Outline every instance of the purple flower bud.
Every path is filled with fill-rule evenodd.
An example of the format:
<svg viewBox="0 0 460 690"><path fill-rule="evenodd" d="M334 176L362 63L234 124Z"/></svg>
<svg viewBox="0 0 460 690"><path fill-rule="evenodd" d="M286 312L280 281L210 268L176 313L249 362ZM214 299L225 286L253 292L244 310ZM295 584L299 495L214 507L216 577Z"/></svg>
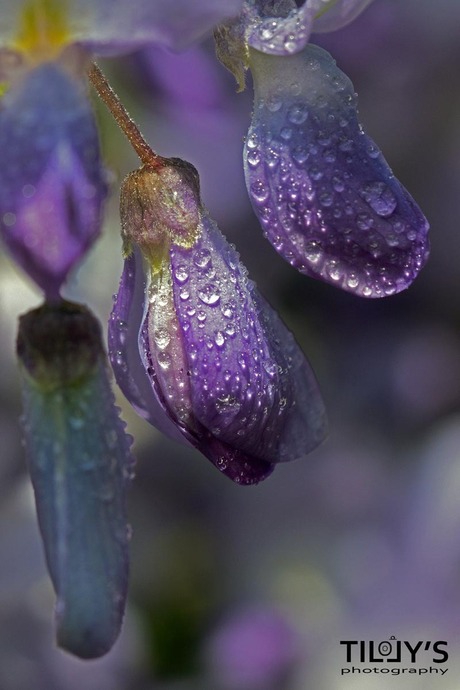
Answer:
<svg viewBox="0 0 460 690"><path fill-rule="evenodd" d="M330 55L317 46L309 45L301 53L288 57L278 57L251 50L250 61L255 87L254 115L245 145L245 170L247 186L254 209L262 225L265 235L284 258L301 272L365 297L381 297L396 293L408 287L418 274L428 257L427 221L410 195L394 176L378 148L362 130L357 117L356 96L351 82L337 67Z"/></svg>
<svg viewBox="0 0 460 690"><path fill-rule="evenodd" d="M126 434L109 384L106 357L102 347L100 327L95 318L83 307L65 302L38 308L21 317L17 345L23 384L24 428L30 472L34 489L39 523L49 570L57 596L56 611L58 645L81 658L93 658L105 654L115 642L121 627L127 590L129 528L126 521L125 497L127 482L132 473L131 440Z"/></svg>
<svg viewBox="0 0 460 690"><path fill-rule="evenodd" d="M0 149L2 153L2 164L0 168L0 233L12 256L26 272L44 291L49 299L55 299L70 270L78 263L100 232L101 208L106 192L105 177L101 165L97 133L92 113L82 83L55 64L47 63L24 75L4 97L0 114Z"/></svg>
<svg viewBox="0 0 460 690"><path fill-rule="evenodd" d="M324 407L311 369L292 335L259 294L234 250L225 240L201 204L196 171L190 165L173 159L159 170L143 168L127 177L122 188L122 222L126 251L135 243L138 248L128 256L109 325L109 350L117 381L137 411L176 440L179 432L188 443L196 447L223 472L237 483L252 484L270 475L275 463L295 459L310 451L323 439L325 431Z"/></svg>

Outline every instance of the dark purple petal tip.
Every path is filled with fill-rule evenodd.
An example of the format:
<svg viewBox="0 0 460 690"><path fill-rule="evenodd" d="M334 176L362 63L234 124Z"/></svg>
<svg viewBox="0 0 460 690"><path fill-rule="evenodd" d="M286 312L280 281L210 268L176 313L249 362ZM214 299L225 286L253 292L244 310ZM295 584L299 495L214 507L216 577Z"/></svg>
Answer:
<svg viewBox="0 0 460 690"><path fill-rule="evenodd" d="M29 73L5 95L0 113L0 149L2 153L2 164L0 168L0 229L1 235L12 256L51 299L56 297L69 272L83 256L100 232L101 208L107 191L104 172L101 165L97 132L92 113L81 83L54 64L44 64Z"/></svg>
<svg viewBox="0 0 460 690"><path fill-rule="evenodd" d="M428 259L428 223L411 196L395 177L377 146L363 131L357 117L356 97L351 81L338 68L329 54L317 46L311 45L295 56L279 58L252 50L249 55L255 88L255 109L244 152L246 181L253 206L267 237L281 256L301 272L364 297L383 297L408 288Z"/></svg>

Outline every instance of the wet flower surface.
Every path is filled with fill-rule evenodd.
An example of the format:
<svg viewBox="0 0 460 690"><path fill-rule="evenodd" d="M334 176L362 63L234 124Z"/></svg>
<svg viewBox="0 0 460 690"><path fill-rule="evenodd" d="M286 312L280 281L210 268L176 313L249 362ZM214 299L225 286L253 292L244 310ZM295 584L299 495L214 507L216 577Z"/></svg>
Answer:
<svg viewBox="0 0 460 690"><path fill-rule="evenodd" d="M427 237L428 223L415 202L395 177L375 143L365 134L357 118L356 97L351 82L337 67L331 56L317 46L310 45L297 55L290 57L269 56L257 51L250 51L250 62L255 84L254 115L245 145L245 164L246 180L253 206L266 235L278 252L300 271L365 297L383 297L403 290L413 281L427 260L429 248Z"/></svg>
<svg viewBox="0 0 460 690"><path fill-rule="evenodd" d="M193 167L173 162L158 173L153 170L142 169L128 177L122 190L122 218L125 242L134 242L141 247L147 273L144 284L142 321L132 318L133 302L136 298L136 271L143 271L140 252L128 256L110 323L109 339L112 363L122 389L150 421L168 430L170 423L162 424L160 408L176 424L187 440L197 447L224 473L238 483L252 484L270 474L273 464L303 456L322 440L325 430L324 409L313 374L293 337L250 282L237 254L227 243L201 204ZM184 211L180 216L162 217L155 207L156 198L174 198L180 180ZM124 352L135 345L134 330L143 367L128 368L123 364L138 356ZM153 390L145 396L145 382L136 383L139 377L150 377ZM156 218L152 225L143 225L156 212Z"/></svg>

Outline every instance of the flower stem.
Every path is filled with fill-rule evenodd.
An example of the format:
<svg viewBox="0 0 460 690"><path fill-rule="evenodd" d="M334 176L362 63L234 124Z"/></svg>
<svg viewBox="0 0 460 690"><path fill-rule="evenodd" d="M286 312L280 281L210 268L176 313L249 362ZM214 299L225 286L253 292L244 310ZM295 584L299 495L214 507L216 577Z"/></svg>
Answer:
<svg viewBox="0 0 460 690"><path fill-rule="evenodd" d="M157 169L163 167L163 158L154 152L144 138L137 125L131 118L117 95L98 66L93 62L88 72L88 77L99 96L103 101L113 116L118 125L130 142L143 164Z"/></svg>

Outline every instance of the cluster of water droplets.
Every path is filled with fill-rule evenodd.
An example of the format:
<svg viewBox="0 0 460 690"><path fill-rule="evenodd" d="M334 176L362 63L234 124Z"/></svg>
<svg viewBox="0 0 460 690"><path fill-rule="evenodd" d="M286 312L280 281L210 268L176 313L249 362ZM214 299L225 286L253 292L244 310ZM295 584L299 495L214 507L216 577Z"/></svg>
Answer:
<svg viewBox="0 0 460 690"><path fill-rule="evenodd" d="M151 275L148 290L149 304L146 319L147 342L149 351L148 358L155 365L153 385L160 387L160 396L166 403L172 413L180 423L186 424L190 421L191 409L190 387L184 345L175 308L171 267L167 258L163 264L161 271ZM183 267L182 286L186 283L186 269ZM182 289L182 296L187 295Z"/></svg>
<svg viewBox="0 0 460 690"><path fill-rule="evenodd" d="M265 458L267 454L275 458L279 432L278 427L283 410L281 399L283 395L282 369L273 358L267 336L261 324L253 299L254 285L247 279L247 272L233 247L227 244L213 221L206 215L203 220L203 229L199 240L191 250L173 247L171 251L172 278L176 313L183 341L189 379L193 414L213 436L248 453L259 453Z"/></svg>
<svg viewBox="0 0 460 690"><path fill-rule="evenodd" d="M247 184L252 202L266 235L280 254L300 271L360 295L370 297L390 295L406 287L415 277L427 259L426 233L428 224L410 196L393 175L379 150L362 129L357 118L356 95L348 78L339 70L329 55L314 45L292 58L256 57L253 68L256 90L254 115L245 146L245 167ZM272 82L260 88L258 76L266 78L268 58ZM290 68L296 79L289 77L285 61L294 61Z"/></svg>

